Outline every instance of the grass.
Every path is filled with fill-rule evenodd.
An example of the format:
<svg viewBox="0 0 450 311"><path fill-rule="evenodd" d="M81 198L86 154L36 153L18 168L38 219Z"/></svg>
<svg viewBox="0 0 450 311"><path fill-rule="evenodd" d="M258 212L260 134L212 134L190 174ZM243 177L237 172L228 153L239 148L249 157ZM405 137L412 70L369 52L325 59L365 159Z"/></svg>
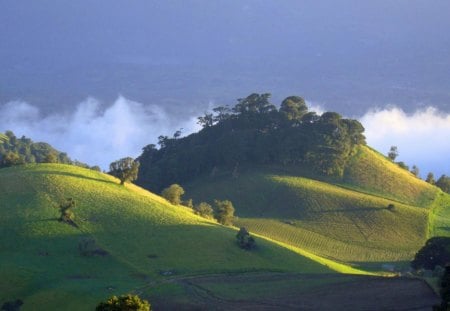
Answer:
<svg viewBox="0 0 450 311"><path fill-rule="evenodd" d="M39 164L0 169L0 244L2 248L0 255L0 303L19 298L25 301L23 310L67 308L72 310L93 309L97 302L110 296L138 290L147 284L167 279L201 274L261 271L280 271L300 273L333 273L332 269L285 247L262 238L258 239L258 249L251 252L240 250L235 243L235 229L222 226L194 215L189 208L171 205L162 198L133 185L120 186L117 180L108 175L74 166L55 164ZM58 213L56 207L68 197L75 198L76 204L74 211L77 228L57 221ZM98 247L108 252L108 256L83 257L78 250L78 243L85 238L94 239Z"/></svg>
<svg viewBox="0 0 450 311"><path fill-rule="evenodd" d="M290 169L286 167L276 168L241 169L237 178L226 172L219 173L215 176L205 176L185 185L187 196L192 196L196 202L203 201L211 202L215 199L229 199L234 203L239 219L236 224L247 227L250 231L285 244L336 262L351 264L364 269L379 269L383 263L396 263L397 268L405 266L430 235L432 222L429 218L442 203L437 201L440 190L417 178L368 147L360 147L348 167L342 180L331 180L323 181L312 179L309 173L307 178L289 174L289 171L297 173L297 168ZM393 209L387 208L391 204L395 205Z"/></svg>
<svg viewBox="0 0 450 311"><path fill-rule="evenodd" d="M407 204L417 206L426 207L430 206L438 191L438 189L413 175L412 173L400 167L376 151L366 146L359 146L355 154L351 159L345 170L342 184L356 190L395 200Z"/></svg>

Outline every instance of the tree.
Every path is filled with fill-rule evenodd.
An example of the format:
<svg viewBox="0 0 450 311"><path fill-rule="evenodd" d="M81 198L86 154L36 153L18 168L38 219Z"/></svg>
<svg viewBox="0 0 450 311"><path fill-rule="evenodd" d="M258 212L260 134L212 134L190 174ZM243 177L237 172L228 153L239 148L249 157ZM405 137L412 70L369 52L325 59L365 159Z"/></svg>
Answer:
<svg viewBox="0 0 450 311"><path fill-rule="evenodd" d="M204 128L211 127L214 123L214 121L213 114L209 113L205 113L204 116L198 117L197 120L198 118L197 124L201 125Z"/></svg>
<svg viewBox="0 0 450 311"><path fill-rule="evenodd" d="M74 221L74 214L72 210L75 207L76 203L74 199L72 198L67 198L65 202L60 204L58 207L60 214L59 221L64 222L71 224L74 224L73 219Z"/></svg>
<svg viewBox="0 0 450 311"><path fill-rule="evenodd" d="M126 157L114 162L110 163L110 170L109 174L118 178L119 178L121 186L126 182L130 182L136 180L138 175L139 166L139 162L130 157Z"/></svg>
<svg viewBox="0 0 450 311"><path fill-rule="evenodd" d="M418 177L420 172L419 173L419 168L415 165L413 165L411 171L411 173L417 177Z"/></svg>
<svg viewBox="0 0 450 311"><path fill-rule="evenodd" d="M388 158L392 160L392 161L396 161L395 160L398 156L398 150L397 146L392 146L391 145L390 150L388 153Z"/></svg>
<svg viewBox="0 0 450 311"><path fill-rule="evenodd" d="M426 178L426 182L427 182L433 185L436 183L434 176L435 175L431 172L429 172Z"/></svg>
<svg viewBox="0 0 450 311"><path fill-rule="evenodd" d="M290 96L285 99L282 102L279 110L287 119L291 121L300 120L308 111L305 101L302 97L296 96Z"/></svg>
<svg viewBox="0 0 450 311"><path fill-rule="evenodd" d="M219 201L221 200L215 200L214 202L216 210L215 217L218 222L223 225L232 225L234 218L234 212L235 210L231 201L227 200Z"/></svg>
<svg viewBox="0 0 450 311"><path fill-rule="evenodd" d="M412 268L416 269L423 269L432 270L438 265L443 267L450 263L450 254L447 249L450 245L450 238L440 237L434 237L429 239L426 243L416 254L414 259L411 263Z"/></svg>
<svg viewBox="0 0 450 311"><path fill-rule="evenodd" d="M176 184L172 184L172 185L164 189L161 194L165 199L174 205L180 205L181 201L181 197L185 192L183 188L180 185Z"/></svg>
<svg viewBox="0 0 450 311"><path fill-rule="evenodd" d="M213 209L210 204L209 204L205 202L202 202L197 205L194 206L194 213L201 216L205 218L213 218Z"/></svg>
<svg viewBox="0 0 450 311"><path fill-rule="evenodd" d="M6 153L6 154L1 160L0 166L4 167L8 167L18 165L24 164L25 162L21 156L16 152L12 152L10 151Z"/></svg>
<svg viewBox="0 0 450 311"><path fill-rule="evenodd" d="M127 294L129 295L123 295L118 297L114 295L105 302L101 302L96 306L96 311L151 311L151 306L149 302L140 298L139 296L135 295Z"/></svg>
<svg viewBox="0 0 450 311"><path fill-rule="evenodd" d="M241 227L239 231L236 236L237 242L240 248L244 249L249 250L253 249L255 246L255 242L254 238L253 238L245 227Z"/></svg>
<svg viewBox="0 0 450 311"><path fill-rule="evenodd" d="M438 187L443 191L447 193L450 193L450 177L446 176L447 175L442 175L436 182L436 186Z"/></svg>

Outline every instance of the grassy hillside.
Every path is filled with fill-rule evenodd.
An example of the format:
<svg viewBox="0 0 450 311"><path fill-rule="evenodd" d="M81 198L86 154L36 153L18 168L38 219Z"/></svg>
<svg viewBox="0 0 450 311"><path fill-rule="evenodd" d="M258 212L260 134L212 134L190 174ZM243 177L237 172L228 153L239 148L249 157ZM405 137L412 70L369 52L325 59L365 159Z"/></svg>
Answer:
<svg viewBox="0 0 450 311"><path fill-rule="evenodd" d="M358 190L393 199L408 204L426 207L430 205L435 197L438 190L437 188L416 177L410 172L400 167L376 151L366 146L357 146L357 151L349 161L344 172L343 184Z"/></svg>
<svg viewBox="0 0 450 311"><path fill-rule="evenodd" d="M301 169L284 167L276 168L241 169L238 175L224 172L211 176L206 176L186 185L187 196L191 196L197 201L205 200L211 202L215 199L230 199L235 205L239 218L237 225L246 227L251 231L330 259L379 269L382 262L407 263L424 243L429 235L433 235L428 217L429 213L444 206L446 202L437 200L440 190L426 183L399 167L368 147L360 147L345 171L344 182L335 180L326 182L298 176ZM305 172L307 176L311 177L311 172ZM392 203L395 208L387 208Z"/></svg>
<svg viewBox="0 0 450 311"><path fill-rule="evenodd" d="M235 244L235 231L196 216L187 208L172 206L161 198L133 185L120 186L114 178L101 173L72 166L56 164L40 164L0 169L0 303L19 298L25 301L23 310L57 310L83 310L92 309L98 301L110 295L128 292L169 280L196 274L253 271L285 271L307 273L331 273L330 269L296 253L258 237L258 249L251 252L241 250ZM56 207L69 197L75 198L76 204L74 211L77 228L57 221L58 213ZM95 250L101 250L98 256L85 257L80 254L78 247L82 240L95 241Z"/></svg>

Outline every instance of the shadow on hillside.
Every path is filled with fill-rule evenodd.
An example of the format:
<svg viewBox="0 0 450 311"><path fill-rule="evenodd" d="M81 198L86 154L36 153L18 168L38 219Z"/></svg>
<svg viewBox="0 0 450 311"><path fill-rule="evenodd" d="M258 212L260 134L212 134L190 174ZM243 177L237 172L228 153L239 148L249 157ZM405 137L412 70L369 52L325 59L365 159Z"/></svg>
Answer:
<svg viewBox="0 0 450 311"><path fill-rule="evenodd" d="M38 172L34 172L37 174L41 174L41 175L45 174L52 175L56 175L72 177L89 180L95 181L112 184L118 184L113 181L102 179L90 177L80 174L65 172L45 171L40 171Z"/></svg>

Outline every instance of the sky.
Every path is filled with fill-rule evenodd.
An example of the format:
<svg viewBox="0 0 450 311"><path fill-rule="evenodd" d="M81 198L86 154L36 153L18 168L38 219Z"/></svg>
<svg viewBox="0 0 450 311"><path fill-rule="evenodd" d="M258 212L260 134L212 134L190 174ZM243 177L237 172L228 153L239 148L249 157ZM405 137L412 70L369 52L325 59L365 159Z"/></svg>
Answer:
<svg viewBox="0 0 450 311"><path fill-rule="evenodd" d="M450 88L450 0L383 0L371 1L349 0L265 0L170 0L164 1L136 0L132 1L118 0L75 1L63 0L22 1L0 0L0 131L13 130L18 136L25 135L36 141L46 141L75 159L106 168L110 162L124 156L138 156L145 145L155 142L159 134L170 135L182 127L184 135L198 130L196 117L215 105L234 104L236 99L254 92L273 94L273 102L278 103L287 96L299 95L325 110L336 111L345 116L361 120L366 129L367 142L385 155L392 144L398 147L400 160L410 165L417 164L423 175L430 171L450 175L448 156L450 149Z"/></svg>

